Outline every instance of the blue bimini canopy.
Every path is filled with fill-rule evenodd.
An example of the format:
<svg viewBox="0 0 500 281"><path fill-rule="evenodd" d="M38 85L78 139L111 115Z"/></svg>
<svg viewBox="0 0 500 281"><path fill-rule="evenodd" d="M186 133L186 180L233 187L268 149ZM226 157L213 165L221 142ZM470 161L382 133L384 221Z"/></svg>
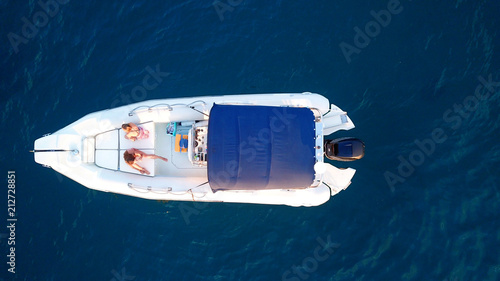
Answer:
<svg viewBox="0 0 500 281"><path fill-rule="evenodd" d="M308 187L313 183L314 177L315 151L315 118L313 112L307 108L262 106L214 105L210 113L208 133L208 175L209 183L213 191L226 190L298 189Z"/></svg>

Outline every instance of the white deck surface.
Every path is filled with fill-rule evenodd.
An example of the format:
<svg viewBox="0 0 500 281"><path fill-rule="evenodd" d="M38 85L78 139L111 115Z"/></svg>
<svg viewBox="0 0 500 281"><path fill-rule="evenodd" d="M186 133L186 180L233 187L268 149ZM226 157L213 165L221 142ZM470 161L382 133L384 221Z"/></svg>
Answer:
<svg viewBox="0 0 500 281"><path fill-rule="evenodd" d="M175 137L166 134L166 123L157 123L155 128L156 136L156 143L155 154L161 156L165 157L170 161L166 162L160 160L156 160L156 175L159 176L187 177L191 176L198 177L207 177L207 172L206 167L201 167L193 166L191 162L189 161L187 152L175 152ZM190 127L178 127L177 134L187 134Z"/></svg>
<svg viewBox="0 0 500 281"><path fill-rule="evenodd" d="M153 154L168 158L168 162L158 159L144 159L138 164L145 168L151 173L149 176L198 177L207 177L206 167L201 167L193 166L189 160L187 152L175 152L175 137L170 135L166 134L166 129L167 123L158 123L149 122L137 125L149 131L149 138L133 141L125 139L125 133L121 128L100 134L96 136L96 149L95 154L96 158L95 163L101 167L115 170L119 168L120 171L129 173L140 174L140 172L130 167L123 159L123 154L127 149L134 148L138 149L148 154ZM178 126L177 134L187 135L190 127L184 127ZM116 148L119 144L119 149Z"/></svg>

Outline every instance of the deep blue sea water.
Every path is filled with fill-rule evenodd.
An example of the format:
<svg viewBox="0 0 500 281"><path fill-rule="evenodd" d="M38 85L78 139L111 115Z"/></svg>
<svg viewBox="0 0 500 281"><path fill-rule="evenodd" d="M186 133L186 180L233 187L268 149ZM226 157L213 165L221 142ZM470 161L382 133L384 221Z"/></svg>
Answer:
<svg viewBox="0 0 500 281"><path fill-rule="evenodd" d="M70 1L44 11L37 1L0 1L1 68L0 95L2 137L1 172L4 178L0 203L0 225L7 225L7 171L16 171L15 274L8 272L9 228L0 228L0 280L267 280L500 280L500 110L499 1L475 0L435 1L385 0L333 1L251 1L247 0L193 1ZM148 99L211 95L303 91L318 92L349 113L357 128L336 134L356 136L366 141L366 158L348 165L358 170L350 187L317 208L236 204L159 202L93 191L35 163L31 152L34 140L63 127L88 113ZM148 67L164 72L155 88L144 93L131 91L142 84ZM37 31L30 30L26 21L40 25ZM425 143L423 151L417 143Z"/></svg>

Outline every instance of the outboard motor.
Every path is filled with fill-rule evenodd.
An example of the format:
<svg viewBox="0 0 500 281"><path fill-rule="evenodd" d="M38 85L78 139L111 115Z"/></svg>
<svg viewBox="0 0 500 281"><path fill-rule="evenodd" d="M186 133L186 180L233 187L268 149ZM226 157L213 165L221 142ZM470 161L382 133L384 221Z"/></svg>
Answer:
<svg viewBox="0 0 500 281"><path fill-rule="evenodd" d="M327 158L331 160L344 161L352 161L360 159L364 156L365 146L363 142L359 139L350 137L340 138L332 140L325 140L324 143L325 154Z"/></svg>

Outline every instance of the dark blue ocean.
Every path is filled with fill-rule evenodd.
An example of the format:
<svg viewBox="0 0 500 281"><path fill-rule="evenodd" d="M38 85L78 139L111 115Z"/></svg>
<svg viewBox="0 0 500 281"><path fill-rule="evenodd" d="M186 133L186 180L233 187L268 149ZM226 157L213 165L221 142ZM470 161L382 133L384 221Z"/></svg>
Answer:
<svg viewBox="0 0 500 281"><path fill-rule="evenodd" d="M499 54L500 2L483 0L427 1L394 0L280 1L221 0L217 1L97 1L0 1L1 68L0 72L1 139L0 170L3 184L0 196L0 280L101 280L105 281L208 280L438 280L443 281L500 280L500 58ZM318 92L349 113L357 128L334 136L355 136L366 141L366 158L352 163L334 163L339 166L358 169L350 187L317 208L219 203L161 202L93 191L34 162L31 150L35 139L60 129L88 113L150 99L249 93L297 92ZM15 217L8 216L8 171L15 171ZM147 91L143 79L153 71L157 76Z"/></svg>

